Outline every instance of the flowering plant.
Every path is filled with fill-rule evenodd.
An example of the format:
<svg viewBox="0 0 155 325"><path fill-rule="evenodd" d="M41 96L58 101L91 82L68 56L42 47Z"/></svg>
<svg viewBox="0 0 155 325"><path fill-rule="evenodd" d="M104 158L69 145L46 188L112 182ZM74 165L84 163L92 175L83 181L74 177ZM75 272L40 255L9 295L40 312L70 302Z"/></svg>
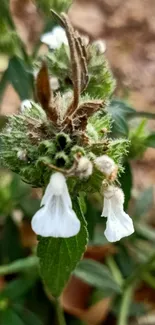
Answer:
<svg viewBox="0 0 155 325"><path fill-rule="evenodd" d="M38 254L40 261L41 274L45 284L54 297L58 297L72 272L85 250L88 239L87 227L84 215L84 201L88 194L97 192L104 196L104 206L102 215L108 218L105 235L109 241L116 241L134 232L132 221L123 210L124 197L122 191L119 187L117 176L122 172L122 159L128 148L128 141L124 139L111 139L108 135L112 118L107 114L106 107L114 86L111 75L102 55L95 47L85 45L81 37L73 28L68 17L64 13L60 17L54 13L66 31L70 52L70 60L68 60L68 45L63 45L58 49L56 54L58 58L58 51L63 51L66 59L66 67L64 75L64 81L69 80L73 88L61 93L61 85L59 90L55 91L51 89L50 80L53 74L53 67L54 54L49 55L46 63L45 59L36 63L39 70L36 79L36 93L39 104L34 101L23 101L21 108L21 112L17 115L10 116L7 126L1 133L1 163L20 175L23 180L33 186L46 188L41 203L41 207L32 220L32 227L35 233L39 235ZM59 79L58 72L62 73L61 62L58 62L57 70L54 74ZM63 274L59 273L60 267L64 268Z"/></svg>

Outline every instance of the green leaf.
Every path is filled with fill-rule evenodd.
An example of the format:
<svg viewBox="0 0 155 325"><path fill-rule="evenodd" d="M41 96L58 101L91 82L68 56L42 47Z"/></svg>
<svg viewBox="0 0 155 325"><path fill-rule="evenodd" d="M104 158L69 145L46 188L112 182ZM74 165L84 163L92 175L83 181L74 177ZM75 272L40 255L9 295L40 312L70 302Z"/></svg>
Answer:
<svg viewBox="0 0 155 325"><path fill-rule="evenodd" d="M9 81L9 79L8 68L3 74L3 75L0 81L0 100L1 100L6 87Z"/></svg>
<svg viewBox="0 0 155 325"><path fill-rule="evenodd" d="M70 319L69 317L69 325L85 325L87 324L82 321L78 319L72 318L74 319ZM68 323L67 322L67 324L68 324Z"/></svg>
<svg viewBox="0 0 155 325"><path fill-rule="evenodd" d="M0 299L8 298L12 300L16 299L25 295L33 286L36 281L36 275L32 274L32 276L24 276L15 280L12 281L8 283L8 284L4 289L4 290L0 292Z"/></svg>
<svg viewBox="0 0 155 325"><path fill-rule="evenodd" d="M1 235L0 244L0 252L1 264L12 262L17 259L24 257L24 248L22 247L20 235L19 230L15 224L11 217L7 217L4 226L3 231Z"/></svg>
<svg viewBox="0 0 155 325"><path fill-rule="evenodd" d="M97 211L91 203L90 200L86 200L87 207L85 216L88 224L87 228L89 233L89 239L92 240L93 240L95 229L98 219L98 215L101 213Z"/></svg>
<svg viewBox="0 0 155 325"><path fill-rule="evenodd" d="M9 25L12 29L13 31L14 27L14 23L13 25L11 14L9 8L9 0L1 0L0 3L0 21L5 19L6 24L10 24Z"/></svg>
<svg viewBox="0 0 155 325"><path fill-rule="evenodd" d="M10 308L7 308L6 310L2 312L1 317L1 324L4 325L25 325L21 318Z"/></svg>
<svg viewBox="0 0 155 325"><path fill-rule="evenodd" d="M135 206L134 213L135 217L139 218L147 213L150 207L152 206L153 202L153 189L154 188L150 187L148 188L142 192L140 196L137 200L135 204Z"/></svg>
<svg viewBox="0 0 155 325"><path fill-rule="evenodd" d="M32 74L29 73L26 69L24 65L24 62L19 58L15 56L14 57L10 59L9 65L7 69L4 74L0 83L0 96L2 96L6 86L10 82L18 94L21 100L31 98L32 88Z"/></svg>
<svg viewBox="0 0 155 325"><path fill-rule="evenodd" d="M15 262L2 266L0 266L0 276L14 273L23 272L28 270L32 268L36 268L38 265L38 258L35 256L31 256L29 257L17 260Z"/></svg>
<svg viewBox="0 0 155 325"><path fill-rule="evenodd" d="M155 114L153 113L142 111L136 112L136 110L134 115L133 113L134 116L139 117L150 119L155 119Z"/></svg>
<svg viewBox="0 0 155 325"><path fill-rule="evenodd" d="M112 100L110 105L108 108L108 113L110 113L112 117L113 121L113 131L114 133L118 133L122 135L128 135L128 130L127 117L134 113L136 111L130 107L125 103L121 101L116 99L117 100Z"/></svg>
<svg viewBox="0 0 155 325"><path fill-rule="evenodd" d="M135 227L136 233L148 240L154 242L155 242L155 233L154 228L153 228L150 226L146 224L142 223L135 223Z"/></svg>
<svg viewBox="0 0 155 325"><path fill-rule="evenodd" d="M19 317L21 318L25 325L43 325L39 318L33 313L27 309L20 305L15 304L14 303L13 308Z"/></svg>
<svg viewBox="0 0 155 325"><path fill-rule="evenodd" d="M155 148L155 133L153 133L149 135L146 140L146 146L149 147Z"/></svg>
<svg viewBox="0 0 155 325"><path fill-rule="evenodd" d="M41 275L45 284L45 285L52 295L56 297L60 296L61 293L68 280L71 273L75 268L85 250L87 244L88 236L87 232L86 225L82 211L80 201L73 202L73 207L75 211L81 222L81 227L80 231L76 236L69 238L41 238L39 242L38 249L38 255L40 259L40 267Z"/></svg>
<svg viewBox="0 0 155 325"><path fill-rule="evenodd" d="M136 111L125 102L121 100L117 99L113 99L110 104L108 111L113 114L117 114L121 115L128 116L135 114L136 114Z"/></svg>
<svg viewBox="0 0 155 325"><path fill-rule="evenodd" d="M121 291L120 287L119 286L114 280L108 268L100 263L92 260L87 259L83 259L79 264L74 272L75 275L85 282L99 289L109 291L109 293L114 292L120 293Z"/></svg>

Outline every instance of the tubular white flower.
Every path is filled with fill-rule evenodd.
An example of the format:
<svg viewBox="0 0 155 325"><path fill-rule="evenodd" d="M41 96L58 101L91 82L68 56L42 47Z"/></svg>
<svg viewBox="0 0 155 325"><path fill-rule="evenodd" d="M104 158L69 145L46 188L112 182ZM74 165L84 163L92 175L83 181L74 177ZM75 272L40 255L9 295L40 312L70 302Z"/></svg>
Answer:
<svg viewBox="0 0 155 325"><path fill-rule="evenodd" d="M32 228L35 233L44 237L61 237L66 238L74 236L79 232L80 228L80 222L72 208L72 205L65 178L62 173L56 172L51 176L50 181L47 187L44 195L41 202L41 208L34 216L32 220Z"/></svg>
<svg viewBox="0 0 155 325"><path fill-rule="evenodd" d="M97 168L103 173L108 176L111 175L112 172L116 169L116 165L114 161L108 156L107 155L103 155L101 156L96 158L94 162Z"/></svg>
<svg viewBox="0 0 155 325"><path fill-rule="evenodd" d="M128 214L125 213L123 209L124 197L123 191L117 187L113 186L109 186L107 190L104 191L104 205L102 213L102 216L107 217L106 229L104 233L108 241L113 242L118 241L122 238L131 235L134 231L133 223L131 218L130 218Z"/></svg>
<svg viewBox="0 0 155 325"><path fill-rule="evenodd" d="M21 110L22 114L25 110L30 110L32 107L32 101L27 99L23 101L22 101L21 106Z"/></svg>
<svg viewBox="0 0 155 325"><path fill-rule="evenodd" d="M68 42L65 31L62 27L57 26L51 31L42 35L41 40L41 42L45 43L47 45L52 49L54 49L58 48L63 44L68 45Z"/></svg>

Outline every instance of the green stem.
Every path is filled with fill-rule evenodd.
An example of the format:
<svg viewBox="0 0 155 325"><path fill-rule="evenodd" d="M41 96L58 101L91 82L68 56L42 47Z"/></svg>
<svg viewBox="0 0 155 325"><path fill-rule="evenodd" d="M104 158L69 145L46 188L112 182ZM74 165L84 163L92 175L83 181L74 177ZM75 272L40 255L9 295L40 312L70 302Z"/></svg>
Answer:
<svg viewBox="0 0 155 325"><path fill-rule="evenodd" d="M119 286L122 286L123 284L124 279L123 278L121 273L113 257L111 256L109 256L108 258L107 256L106 263L108 266L115 280Z"/></svg>
<svg viewBox="0 0 155 325"><path fill-rule="evenodd" d="M154 276L153 276L149 273L148 272L144 273L144 275L142 277L142 278L148 285L154 289L155 289L155 280Z"/></svg>
<svg viewBox="0 0 155 325"><path fill-rule="evenodd" d="M146 276L145 272L151 269L152 266L155 261L155 254L149 258L147 262L142 264L138 267L136 269L129 277L125 283L124 288L124 294L123 294L121 303L119 316L118 318L117 325L127 325L129 311L133 293L135 287L141 278L143 278L143 275ZM147 280L149 279L150 282L150 275L149 278L147 276Z"/></svg>
<svg viewBox="0 0 155 325"><path fill-rule="evenodd" d="M145 272L151 269L153 264L155 261L155 254L151 255L153 256L150 256L147 262L142 264L138 267L135 270L131 275L131 277L130 275L126 281L125 285L125 289L126 288L131 285L133 285L133 283L135 283L140 282L138 281L142 279L141 278L144 273Z"/></svg>
<svg viewBox="0 0 155 325"><path fill-rule="evenodd" d="M57 317L58 323L58 325L66 325L65 317L64 316L63 309L61 307L60 303L59 298L55 298L55 304Z"/></svg>
<svg viewBox="0 0 155 325"><path fill-rule="evenodd" d="M128 323L128 316L131 302L132 298L132 294L134 289L133 286L129 286L131 287L126 288L122 297L122 299L121 303L119 316L117 321L117 325L127 325Z"/></svg>

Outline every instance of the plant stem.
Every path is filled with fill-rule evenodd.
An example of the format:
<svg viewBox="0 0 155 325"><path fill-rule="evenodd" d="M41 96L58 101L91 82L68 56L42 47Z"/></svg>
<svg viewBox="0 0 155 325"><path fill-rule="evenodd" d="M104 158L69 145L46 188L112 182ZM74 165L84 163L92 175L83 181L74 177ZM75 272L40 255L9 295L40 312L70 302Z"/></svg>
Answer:
<svg viewBox="0 0 155 325"><path fill-rule="evenodd" d="M66 325L65 317L64 316L63 309L61 307L60 303L59 298L55 298L55 304L57 317L58 323L58 325Z"/></svg>
<svg viewBox="0 0 155 325"><path fill-rule="evenodd" d="M124 288L124 294L123 294L121 303L119 316L118 318L117 325L127 325L128 316L130 307L130 304L132 299L132 295L135 288L135 287L140 280L147 275L147 281L148 280L152 282L152 279L149 274L149 278L146 272L147 271L149 271L155 261L155 254L153 254L148 260L147 262L142 264L138 267L135 270L128 278L125 283Z"/></svg>
<svg viewBox="0 0 155 325"><path fill-rule="evenodd" d="M107 257L106 262L115 280L119 286L122 286L123 284L124 279L123 278L121 273L113 257L112 256L108 256L110 257Z"/></svg>
<svg viewBox="0 0 155 325"><path fill-rule="evenodd" d="M118 318L117 325L127 325L128 323L128 317L130 305L132 297L133 290L134 288L133 286L129 286L129 287L125 289L124 294L123 294L121 303L119 316Z"/></svg>

